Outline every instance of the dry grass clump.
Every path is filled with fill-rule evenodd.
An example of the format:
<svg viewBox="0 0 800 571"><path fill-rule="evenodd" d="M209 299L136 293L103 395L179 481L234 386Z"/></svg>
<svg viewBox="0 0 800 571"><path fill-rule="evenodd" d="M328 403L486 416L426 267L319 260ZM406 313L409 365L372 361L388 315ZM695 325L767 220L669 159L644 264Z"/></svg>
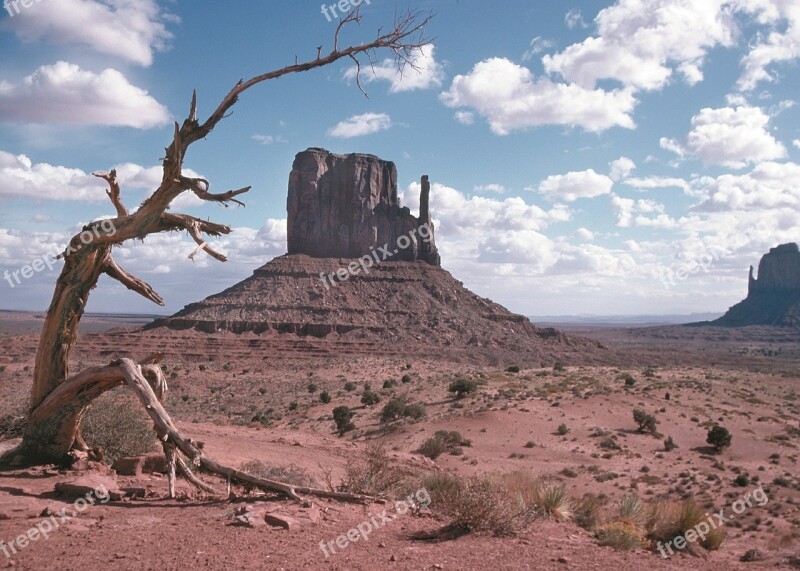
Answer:
<svg viewBox="0 0 800 571"><path fill-rule="evenodd" d="M642 528L636 526L625 520L614 520L603 525L596 530L596 536L600 545L613 547L622 550L631 550L646 547L648 543L645 532Z"/></svg>
<svg viewBox="0 0 800 571"><path fill-rule="evenodd" d="M538 500L538 504L544 513L558 519L570 519L573 514L574 503L572 499L568 494L565 487L558 485L547 485L541 487L537 490Z"/></svg>
<svg viewBox="0 0 800 571"><path fill-rule="evenodd" d="M652 505L648 520L649 536L654 541L666 542L673 540L677 537L685 535L687 531L694 529L703 522L709 527L714 527L709 524L709 519L704 510L690 499L676 502L662 502ZM707 550L715 550L719 548L725 539L726 533L723 527L718 527L705 534L705 538L698 538L696 543ZM693 542L688 542L690 546Z"/></svg>
<svg viewBox="0 0 800 571"><path fill-rule="evenodd" d="M278 466L270 466L259 460L252 460L242 464L239 469L244 472L257 477L283 482L297 486L317 487L318 483L314 477L310 475L307 470L293 464Z"/></svg>
<svg viewBox="0 0 800 571"><path fill-rule="evenodd" d="M89 447L102 449L106 461L111 464L121 457L141 455L153 451L155 447L156 439L151 420L136 399L115 389L93 401L81 420L81 431Z"/></svg>
<svg viewBox="0 0 800 571"><path fill-rule="evenodd" d="M576 501L573 511L573 519L577 525L587 530L593 530L601 524L602 520L602 509L603 505L599 498L593 494L586 494L580 500Z"/></svg>
<svg viewBox="0 0 800 571"><path fill-rule="evenodd" d="M338 487L339 491L377 496L397 497L408 487L406 484L411 474L390 459L383 445L379 442L374 442L367 445L361 454L353 462L349 463L346 469L344 479Z"/></svg>

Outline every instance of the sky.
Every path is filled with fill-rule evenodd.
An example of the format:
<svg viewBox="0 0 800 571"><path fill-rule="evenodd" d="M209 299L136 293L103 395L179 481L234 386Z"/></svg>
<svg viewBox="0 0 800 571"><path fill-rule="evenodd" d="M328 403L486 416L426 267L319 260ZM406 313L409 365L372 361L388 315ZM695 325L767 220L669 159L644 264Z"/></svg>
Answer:
<svg viewBox="0 0 800 571"><path fill-rule="evenodd" d="M797 241L800 216L800 73L800 4L795 0L507 0L363 0L361 25L344 28L340 44L360 44L407 9L435 14L425 31L431 42L413 54L417 69L398 74L387 53L376 53L376 66L362 70L361 82L369 98L358 91L352 60L263 83L250 90L207 138L192 145L184 164L187 176L204 176L216 192L252 185L245 208L205 203L184 193L171 209L232 226L232 234L208 242L230 258L225 264L201 254L189 259L196 246L186 233L165 233L116 247L114 257L127 270L150 283L167 302L160 308L104 276L90 298L88 312L168 313L231 286L286 249L286 201L288 177L295 154L311 146L339 153L366 152L396 162L402 203L417 210L420 175L430 175L432 211L443 267L475 292L524 315L682 314L723 311L746 296L748 267L775 245ZM46 310L62 263L51 256L89 221L115 216L103 182L90 173L117 168L125 204L134 209L159 183L162 152L171 140L174 122L183 120L195 89L201 121L237 81L330 51L340 12L331 13L332 1L22 0L6 3L0 13L0 277L0 309ZM39 270L16 274L26 265Z"/></svg>

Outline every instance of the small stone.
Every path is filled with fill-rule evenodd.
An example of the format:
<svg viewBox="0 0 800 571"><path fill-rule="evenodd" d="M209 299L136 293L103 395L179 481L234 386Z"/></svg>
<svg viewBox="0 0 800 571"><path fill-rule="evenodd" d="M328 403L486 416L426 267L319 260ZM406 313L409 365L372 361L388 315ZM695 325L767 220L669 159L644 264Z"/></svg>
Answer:
<svg viewBox="0 0 800 571"><path fill-rule="evenodd" d="M394 554L392 554L389 559L390 562L394 562L397 561L397 560Z"/></svg>
<svg viewBox="0 0 800 571"><path fill-rule="evenodd" d="M564 564L568 564L569 562L569 560L565 557L561 556L556 560L560 563Z"/></svg>

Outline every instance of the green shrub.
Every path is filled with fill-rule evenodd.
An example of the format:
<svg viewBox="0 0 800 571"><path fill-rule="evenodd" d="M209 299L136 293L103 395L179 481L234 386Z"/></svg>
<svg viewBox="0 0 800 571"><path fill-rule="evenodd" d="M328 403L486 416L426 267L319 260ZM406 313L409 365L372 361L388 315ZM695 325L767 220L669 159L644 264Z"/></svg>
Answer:
<svg viewBox="0 0 800 571"><path fill-rule="evenodd" d="M458 446L468 446L469 442L464 440L461 434L456 431L449 431L441 430L436 432L433 436L427 439L418 450L419 453L430 458L435 460L440 455Z"/></svg>
<svg viewBox="0 0 800 571"><path fill-rule="evenodd" d="M354 414L350 408L346 406L339 406L333 409L333 417L336 427L337 432L342 435L347 432L355 429L355 424L351 421L354 415Z"/></svg>
<svg viewBox="0 0 800 571"><path fill-rule="evenodd" d="M355 383L351 382L347 382L344 386L344 390L348 392L352 392L352 391L356 390L357 386Z"/></svg>
<svg viewBox="0 0 800 571"><path fill-rule="evenodd" d="M449 387L448 391L456 394L457 398L462 398L467 395L477 392L478 386L476 381L461 378L452 382Z"/></svg>
<svg viewBox="0 0 800 571"><path fill-rule="evenodd" d="M673 450L677 448L678 447L671 436L668 436L664 441L664 450L668 452Z"/></svg>
<svg viewBox="0 0 800 571"><path fill-rule="evenodd" d="M629 373L625 373L621 376L624 381L625 385L626 386L630 387L635 385L636 381L636 379Z"/></svg>
<svg viewBox="0 0 800 571"><path fill-rule="evenodd" d="M633 417L638 426L638 431L642 433L649 432L647 433L655 434L656 430L657 421L655 416L647 413L640 409L634 409L633 413Z"/></svg>
<svg viewBox="0 0 800 571"><path fill-rule="evenodd" d="M412 377L409 375L407 374L402 376L401 382L404 384L410 383L412 381Z"/></svg>
<svg viewBox="0 0 800 571"><path fill-rule="evenodd" d="M565 365L561 362L559 361L554 364L553 369L555 371L561 372L565 371Z"/></svg>
<svg viewBox="0 0 800 571"><path fill-rule="evenodd" d="M520 371L520 367L516 365L511 365L513 366L509 366L506 370L506 372L513 373L519 373Z"/></svg>
<svg viewBox="0 0 800 571"><path fill-rule="evenodd" d="M732 437L729 431L724 427L719 425L715 425L708 431L706 442L714 447L718 454L724 449L731 445Z"/></svg>
<svg viewBox="0 0 800 571"><path fill-rule="evenodd" d="M424 405L419 403L412 404L407 404L403 412L403 416L408 417L414 420L418 420L426 417L427 413L426 409Z"/></svg>
<svg viewBox="0 0 800 571"><path fill-rule="evenodd" d="M380 402L380 398L378 394L370 390L365 390L362 394L361 399L361 403L367 406L371 406Z"/></svg>
<svg viewBox="0 0 800 571"><path fill-rule="evenodd" d="M383 389L390 389L396 386L397 383L395 381L387 379L383 384Z"/></svg>
<svg viewBox="0 0 800 571"><path fill-rule="evenodd" d="M392 398L383 407L380 419L382 423L386 423L391 422L403 416L406 406L406 402L400 398Z"/></svg>
<svg viewBox="0 0 800 571"><path fill-rule="evenodd" d="M155 449L156 436L152 426L152 421L140 405L139 401L131 396L125 395L117 391L112 391L91 402L92 403L85 413L81 422L81 428L84 439L90 447L102 449L106 461L111 464L121 457L145 454Z"/></svg>
<svg viewBox="0 0 800 571"><path fill-rule="evenodd" d="M309 393L313 393L312 394L318 390L318 386L317 385L313 383L309 383L307 386L307 389Z"/></svg>
<svg viewBox="0 0 800 571"><path fill-rule="evenodd" d="M320 393L320 401L325 404L327 404L331 402L331 398L330 394L326 391L324 391Z"/></svg>
<svg viewBox="0 0 800 571"><path fill-rule="evenodd" d="M564 435L568 434L570 431L566 424L563 424L563 423L558 426L557 431L558 434L563 436Z"/></svg>
<svg viewBox="0 0 800 571"><path fill-rule="evenodd" d="M739 474L733 481L733 485L737 487L747 487L750 483L750 478L745 474Z"/></svg>
<svg viewBox="0 0 800 571"><path fill-rule="evenodd" d="M290 411L294 411L297 410L299 405L298 405L297 401L293 401L289 404L288 408Z"/></svg>

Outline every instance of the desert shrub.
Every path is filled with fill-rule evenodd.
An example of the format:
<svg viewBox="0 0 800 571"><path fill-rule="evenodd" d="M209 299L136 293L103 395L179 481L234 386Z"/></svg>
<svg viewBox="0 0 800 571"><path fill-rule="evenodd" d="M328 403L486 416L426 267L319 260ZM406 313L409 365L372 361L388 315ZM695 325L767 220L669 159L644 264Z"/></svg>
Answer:
<svg viewBox="0 0 800 571"><path fill-rule="evenodd" d="M400 398L392 398L384 406L381 413L381 422L386 423L391 422L403 416L406 406L406 402Z"/></svg>
<svg viewBox="0 0 800 571"><path fill-rule="evenodd" d="M621 448L619 445L612 437L609 436L602 439L598 444L600 448L608 450L620 450Z"/></svg>
<svg viewBox="0 0 800 571"><path fill-rule="evenodd" d="M2 440L22 437L27 427L28 419L27 407L21 403L12 404L7 402L6 404L7 408L0 414L0 440Z"/></svg>
<svg viewBox="0 0 800 571"><path fill-rule="evenodd" d="M289 403L288 408L290 411L294 411L297 410L299 405L298 405L297 401L293 401Z"/></svg>
<svg viewBox="0 0 800 571"><path fill-rule="evenodd" d="M551 485L543 488L538 491L538 503L543 512L553 517L560 519L569 519L572 515L573 503L567 492L565 487L558 485Z"/></svg>
<svg viewBox="0 0 800 571"><path fill-rule="evenodd" d="M513 366L509 366L506 370L506 372L513 373L519 373L520 371L520 367L516 365L511 365Z"/></svg>
<svg viewBox="0 0 800 571"><path fill-rule="evenodd" d="M447 431L441 430L436 432L433 436L425 440L417 452L434 460L440 455L460 445L467 445L459 432L455 431Z"/></svg>
<svg viewBox="0 0 800 571"><path fill-rule="evenodd" d="M644 527L648 520L648 516L645 505L639 497L633 494L627 495L621 498L618 509L619 520L627 522L638 528Z"/></svg>
<svg viewBox="0 0 800 571"><path fill-rule="evenodd" d="M559 361L554 364L553 369L555 371L561 372L565 371L565 365L561 362Z"/></svg>
<svg viewBox="0 0 800 571"><path fill-rule="evenodd" d="M733 481L733 485L737 487L747 487L750 483L750 478L745 474L739 474Z"/></svg>
<svg viewBox="0 0 800 571"><path fill-rule="evenodd" d="M339 406L333 409L333 417L336 427L337 432L341 435L356 428L352 420L354 414L350 408L346 406Z"/></svg>
<svg viewBox="0 0 800 571"><path fill-rule="evenodd" d="M467 395L475 393L478 389L478 385L476 381L461 378L453 381L449 386L448 391L456 394L457 398L462 398Z"/></svg>
<svg viewBox="0 0 800 571"><path fill-rule="evenodd" d="M325 404L329 403L331 402L331 398L330 394L326 391L324 391L320 393L320 401Z"/></svg>
<svg viewBox="0 0 800 571"><path fill-rule="evenodd" d="M353 462L348 463L343 480L339 487L339 491L377 496L393 495L407 488L407 482L411 475L389 458L383 445L378 442L369 443Z"/></svg>
<svg viewBox="0 0 800 571"><path fill-rule="evenodd" d="M615 520L605 524L596 531L596 536L600 545L612 547L621 550L632 550L641 548L647 546L646 538L644 532L639 528L626 521Z"/></svg>
<svg viewBox="0 0 800 571"><path fill-rule="evenodd" d="M380 398L378 394L370 390L365 390L362 394L361 399L361 403L367 406L371 406L380 402Z"/></svg>
<svg viewBox="0 0 800 571"><path fill-rule="evenodd" d="M156 439L151 420L135 398L116 391L111 391L92 402L83 417L81 424L82 433L87 444L92 448L103 449L105 460L112 465L120 457L141 455L154 450Z"/></svg>
<svg viewBox="0 0 800 571"><path fill-rule="evenodd" d="M656 417L640 409L634 409L633 413L633 417L638 426L637 430L641 433L648 433L655 434L657 422Z"/></svg>
<svg viewBox="0 0 800 571"><path fill-rule="evenodd" d="M269 466L258 460L252 460L241 464L240 470L256 477L284 482L292 485L314 487L319 483L310 475L306 469L297 466L293 464L278 466Z"/></svg>
<svg viewBox="0 0 800 571"><path fill-rule="evenodd" d="M427 417L427 412L425 406L419 403L415 403L406 405L403 412L403 416L408 417L412 419L417 420Z"/></svg>
<svg viewBox="0 0 800 571"><path fill-rule="evenodd" d="M573 511L573 518L576 524L587 530L593 530L600 524L601 518L601 511L602 505L599 499L594 494L586 494L582 499L576 502Z"/></svg>
<svg viewBox="0 0 800 571"><path fill-rule="evenodd" d="M371 389L371 384L368 382L364 382L363 385L363 390L366 391L370 391Z"/></svg>
<svg viewBox="0 0 800 571"><path fill-rule="evenodd" d="M630 387L635 385L636 381L636 379L629 373L625 373L619 376L624 382L625 386L626 386Z"/></svg>
<svg viewBox="0 0 800 571"><path fill-rule="evenodd" d="M344 386L344 390L348 392L352 392L352 391L356 390L357 386L355 383L351 382L347 382Z"/></svg>
<svg viewBox="0 0 800 571"><path fill-rule="evenodd" d="M678 447L671 436L668 436L664 441L664 450L668 452L673 450L677 448Z"/></svg>
<svg viewBox="0 0 800 571"><path fill-rule="evenodd" d="M312 394L318 390L318 386L314 383L310 383L307 385L307 389L309 393L313 393Z"/></svg>
<svg viewBox="0 0 800 571"><path fill-rule="evenodd" d="M557 431L558 434L563 436L564 435L568 434L570 431L566 424L563 424L563 423L558 426Z"/></svg>
<svg viewBox="0 0 800 571"><path fill-rule="evenodd" d="M452 474L445 472L435 472L423 476L421 480L421 486L427 490L431 498L431 506L442 506L455 500L461 488L461 478Z"/></svg>
<svg viewBox="0 0 800 571"><path fill-rule="evenodd" d="M269 426L273 418L274 409L268 408L263 411L253 416L252 422L257 422L264 426ZM291 408L291 402L290 405Z"/></svg>
<svg viewBox="0 0 800 571"><path fill-rule="evenodd" d="M438 504L431 503L451 520L451 526L473 531L490 531L497 535L505 535L522 528L535 517L536 511L534 500L537 481L523 477L520 472L512 475L500 476L475 476L451 483L447 493L441 496Z"/></svg>
<svg viewBox="0 0 800 571"><path fill-rule="evenodd" d="M650 530L649 537L655 541L665 542L673 540L677 537L685 537L687 531L693 530L702 522L708 522L708 518L705 514L705 510L696 504L692 499L670 503L658 503L652 506L647 525ZM723 527L717 527L706 534L704 539L698 538L697 543L709 551L719 548L725 537L725 531Z"/></svg>
<svg viewBox="0 0 800 571"><path fill-rule="evenodd" d="M726 428L720 425L715 425L708 431L706 442L714 447L718 454L724 450L723 449L731 445L732 436Z"/></svg>
<svg viewBox="0 0 800 571"><path fill-rule="evenodd" d="M383 389L390 389L396 386L397 382L393 380L389 379L388 379L384 381L383 385Z"/></svg>
<svg viewBox="0 0 800 571"><path fill-rule="evenodd" d="M401 382L404 384L410 383L412 381L412 377L409 375L407 374L402 376Z"/></svg>

